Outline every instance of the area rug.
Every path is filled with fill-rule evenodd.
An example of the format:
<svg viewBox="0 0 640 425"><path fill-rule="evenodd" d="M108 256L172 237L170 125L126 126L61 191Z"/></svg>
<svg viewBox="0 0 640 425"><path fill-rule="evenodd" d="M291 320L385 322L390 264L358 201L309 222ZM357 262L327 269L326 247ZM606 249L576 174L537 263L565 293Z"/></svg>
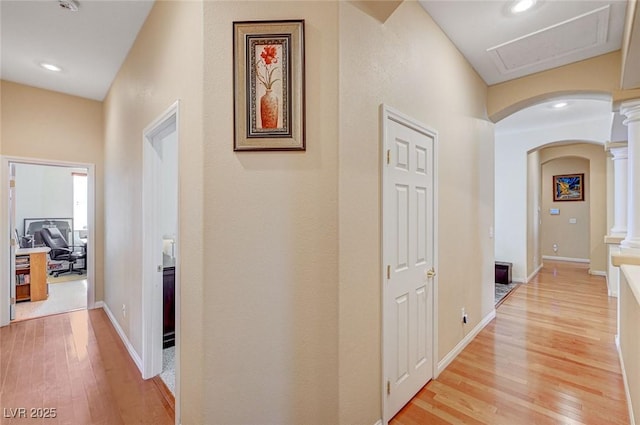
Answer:
<svg viewBox="0 0 640 425"><path fill-rule="evenodd" d="M517 286L521 284L517 282L513 282L508 284L495 283L495 305L498 306L512 290L513 291Z"/></svg>
<svg viewBox="0 0 640 425"><path fill-rule="evenodd" d="M66 274L56 277L54 277L50 275L47 276L47 282L51 284L61 283L64 282L77 281L87 279L87 277L86 273L81 275L77 274Z"/></svg>

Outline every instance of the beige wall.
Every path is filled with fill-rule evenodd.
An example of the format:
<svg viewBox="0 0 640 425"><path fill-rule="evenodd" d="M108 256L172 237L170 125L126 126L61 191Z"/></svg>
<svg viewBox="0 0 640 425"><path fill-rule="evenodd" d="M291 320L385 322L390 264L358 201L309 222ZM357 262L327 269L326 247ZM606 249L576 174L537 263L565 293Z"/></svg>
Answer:
<svg viewBox="0 0 640 425"><path fill-rule="evenodd" d="M589 216L590 220L589 233L589 252L590 268L591 272L605 272L607 268L607 249L604 243L604 237L607 233L606 182L606 155L602 145L597 144L577 143L561 146L551 147L541 150L540 161L544 163L556 158L567 157L581 157L589 160L589 178L586 182L588 192L590 197ZM548 208L545 212L543 205L543 222L548 213ZM561 217L566 217L561 210Z"/></svg>
<svg viewBox="0 0 640 425"><path fill-rule="evenodd" d="M487 112L492 121L496 122L524 107L558 96L577 93L600 94L612 98L614 102L640 97L640 90L620 90L621 60L620 50L604 55L527 76L491 86L488 91Z"/></svg>
<svg viewBox="0 0 640 425"><path fill-rule="evenodd" d="M542 255L547 256L553 256L580 259L589 259L590 251L589 245L590 223L590 205L591 197L589 192L591 188L586 184L589 180L589 160L575 157L563 157L554 159L542 164L542 209L541 213L542 219L541 231L542 241ZM571 174L577 174L584 173L584 201L571 201L557 202L553 201L554 188L552 180L554 175ZM549 212L551 208L560 209L560 215L553 215ZM557 253L552 250L555 243L558 247ZM570 224L569 219L576 219L576 224Z"/></svg>
<svg viewBox="0 0 640 425"><path fill-rule="evenodd" d="M115 80L104 103L105 132L105 301L137 352L141 355L142 321L141 301L142 225L141 197L143 129L177 100L180 99L179 124L179 259L178 273L181 284L179 309L181 323L178 340L180 346L181 402L179 407L183 425L209 423L202 418L204 369L203 364L203 275L202 192L203 188L202 91L202 2L166 2L156 2ZM124 316L121 309L122 304L128 305L128 315Z"/></svg>
<svg viewBox="0 0 640 425"><path fill-rule="evenodd" d="M253 2L205 2L204 50L206 67L204 92L205 138L204 210L205 270L204 311L205 367L203 374L206 401L204 424L338 424L338 204L338 1L279 2L257 1ZM306 152L233 152L232 21L254 20L305 19L306 55Z"/></svg>
<svg viewBox="0 0 640 425"><path fill-rule="evenodd" d="M95 164L95 295L96 301L103 300L103 255L104 229L103 198L103 106L101 102L63 94L6 81L0 81L2 92L1 100L2 110L1 155L49 160Z"/></svg>
<svg viewBox="0 0 640 425"><path fill-rule="evenodd" d="M542 263L542 259L540 237L540 209L541 179L540 154L538 150L530 152L527 156L527 252L527 264L526 277L530 278Z"/></svg>
<svg viewBox="0 0 640 425"><path fill-rule="evenodd" d="M417 2L404 1L384 25L347 2L340 2L340 118L339 181L340 229L339 245L340 259L340 363L340 424L374 424L381 414L380 299L381 295L380 258L380 156L379 107L383 102L438 131L439 226L438 305L439 359L443 358L481 319L493 310L493 243L488 234L493 221L493 125L485 120L486 86L444 34ZM472 322L463 328L460 319L460 311L464 305Z"/></svg>

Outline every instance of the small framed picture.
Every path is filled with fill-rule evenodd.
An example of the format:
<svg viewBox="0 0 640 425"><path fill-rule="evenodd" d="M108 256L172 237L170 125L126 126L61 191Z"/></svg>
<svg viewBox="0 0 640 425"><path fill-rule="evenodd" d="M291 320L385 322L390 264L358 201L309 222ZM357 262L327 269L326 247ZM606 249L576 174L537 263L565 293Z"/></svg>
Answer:
<svg viewBox="0 0 640 425"><path fill-rule="evenodd" d="M233 27L234 51L233 65L234 79L234 151L291 150L305 150L305 76L304 45L304 20L284 20L282 21L256 21L234 22Z"/></svg>
<svg viewBox="0 0 640 425"><path fill-rule="evenodd" d="M553 176L553 185L554 195L553 202L562 201L584 201L584 174L568 174L564 175L557 175Z"/></svg>

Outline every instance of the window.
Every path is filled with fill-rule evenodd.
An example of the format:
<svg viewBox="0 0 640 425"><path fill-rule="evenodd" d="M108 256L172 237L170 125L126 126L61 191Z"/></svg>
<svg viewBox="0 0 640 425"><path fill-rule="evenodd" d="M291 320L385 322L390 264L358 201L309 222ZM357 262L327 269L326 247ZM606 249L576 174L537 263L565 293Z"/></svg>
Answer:
<svg viewBox="0 0 640 425"><path fill-rule="evenodd" d="M73 212L74 234L74 244L78 243L77 239L86 239L87 235L88 196L87 179L87 173L72 172L73 182Z"/></svg>

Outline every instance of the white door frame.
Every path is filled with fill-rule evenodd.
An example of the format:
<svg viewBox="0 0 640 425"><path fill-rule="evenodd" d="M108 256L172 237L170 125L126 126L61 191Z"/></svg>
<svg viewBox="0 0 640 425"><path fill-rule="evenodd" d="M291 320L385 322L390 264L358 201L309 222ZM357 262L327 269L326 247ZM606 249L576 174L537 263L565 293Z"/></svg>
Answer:
<svg viewBox="0 0 640 425"><path fill-rule="evenodd" d="M88 163L70 162L47 159L7 156L1 156L1 169L0 184L5 193L0 197L0 241L4 241L0 245L0 270L4 271L0 276L0 326L7 326L10 321L9 315L10 287L11 272L9 262L10 251L9 240L12 231L9 227L9 163L64 167L71 168L87 168L88 202L87 218L88 222L87 261L87 309L95 308L95 165Z"/></svg>
<svg viewBox="0 0 640 425"><path fill-rule="evenodd" d="M389 337L385 335L384 327L387 312L385 312L384 302L387 291L386 284L386 265L385 261L387 253L385 248L384 213L385 200L384 195L385 182L388 178L387 163L387 133L389 120L395 121L416 131L434 137L433 156L433 241L434 245L433 254L433 261L434 269L438 271L438 167L438 139L436 131L410 117L387 105L381 103L380 110L380 129L381 133L380 154L381 180L380 186L381 246L381 269L380 273L381 297L381 344L380 348L381 356L381 382L382 412L383 424L387 424L390 419L387 404L387 395L385 346ZM438 373L438 280L437 274L432 280L431 290L432 310L432 361L433 379L437 378Z"/></svg>
<svg viewBox="0 0 640 425"><path fill-rule="evenodd" d="M163 296L162 251L156 252L155 242L162 237L161 223L156 214L158 201L161 195L161 187L156 182L160 170L153 145L175 130L178 140L178 152L180 151L179 110L180 102L176 101L163 113L148 125L143 131L142 232L143 257L142 262L142 368L143 378L147 379L157 375L162 371L163 311L162 313ZM180 235L179 224L176 230L175 251L175 338L176 355L175 359L176 385L176 423L180 423L179 401L180 389L180 265ZM180 223L179 207L176 206L178 214L178 223ZM178 205L180 197L180 188L178 184Z"/></svg>

